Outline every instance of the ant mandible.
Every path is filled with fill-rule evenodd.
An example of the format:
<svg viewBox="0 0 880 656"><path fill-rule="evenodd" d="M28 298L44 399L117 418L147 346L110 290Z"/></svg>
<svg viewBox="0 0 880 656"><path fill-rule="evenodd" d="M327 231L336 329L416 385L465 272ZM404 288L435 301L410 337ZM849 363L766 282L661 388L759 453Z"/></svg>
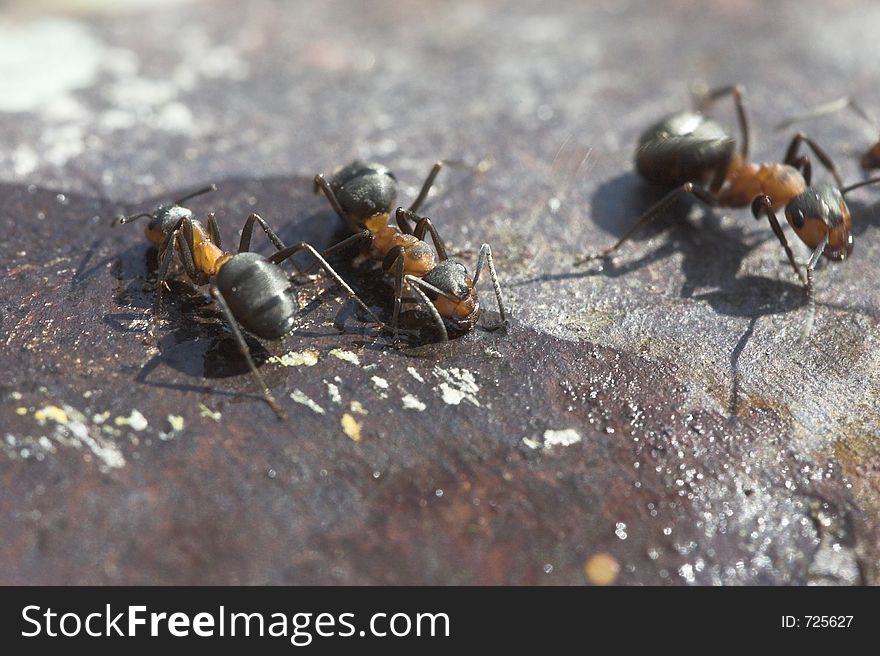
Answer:
<svg viewBox="0 0 880 656"><path fill-rule="evenodd" d="M395 343L399 342L399 319L404 288L412 290L431 315L444 342L448 341L449 333L464 334L473 329L479 317L480 309L475 287L485 262L488 266L502 322L492 329L507 325L507 316L489 244L483 244L479 252L475 273L472 279L463 263L448 258L445 246L430 218L418 216L415 212L425 199L444 162L436 162L410 209L398 207L394 213L397 226L389 225L390 208L396 197L396 178L385 166L356 161L335 173L328 182L320 173L314 177L315 189L322 189L331 206L355 234L323 251L325 258L360 243L368 246L372 257L381 262L383 269L394 276L394 304L392 328ZM437 255L424 240L425 234L430 234Z"/></svg>
<svg viewBox="0 0 880 656"><path fill-rule="evenodd" d="M638 230L666 210L680 194L690 194L712 207L745 207L751 205L755 217L766 216L794 271L809 293L812 289L810 268L804 278L773 210L786 207L786 217L802 241L815 250L824 241L822 252L831 259L844 259L852 245L848 208L843 203L823 204L833 197L843 199L842 193L861 185L845 188L831 158L811 139L801 132L795 134L787 149L782 163L755 164L749 160L749 130L741 86L733 85L707 92L701 104L701 111L685 111L667 117L647 129L640 137L636 154L636 169L647 181L675 188L645 212L617 242L605 250L576 258L575 265L610 256ZM702 111L723 96L732 96L741 133L738 153L735 139ZM805 143L836 180L837 188L824 185L811 188L812 166L809 156L800 154L801 145ZM815 253L810 263L813 268L819 256Z"/></svg>
<svg viewBox="0 0 880 656"><path fill-rule="evenodd" d="M784 121L775 128L779 130L785 129L797 123L830 114L848 108L869 123L877 133L880 133L880 125L874 117L865 110L851 98L845 97L809 109ZM880 139L866 150L860 159L860 164L863 170L870 171L880 168Z"/></svg>
<svg viewBox="0 0 880 656"><path fill-rule="evenodd" d="M141 213L120 218L117 223L124 224L143 217L151 218L145 228L146 237L159 248L159 265L156 286L156 300L153 320L157 321L161 308L161 295L173 257L176 253L190 281L197 286L209 284L210 292L223 314L251 372L261 387L264 400L281 419L286 417L257 369L238 324L258 338L276 340L282 338L293 330L298 308L289 291L291 283L279 264L301 250L308 250L349 297L356 301L380 326L384 325L315 249L303 242L288 248L265 221L257 214L251 214L244 223L237 253L222 250L219 229L213 213L208 215L207 225L203 225L183 203L196 196L216 190L216 186L212 185L187 195L171 203L160 205L153 213ZM249 251L255 222L259 224L277 251L268 258Z"/></svg>

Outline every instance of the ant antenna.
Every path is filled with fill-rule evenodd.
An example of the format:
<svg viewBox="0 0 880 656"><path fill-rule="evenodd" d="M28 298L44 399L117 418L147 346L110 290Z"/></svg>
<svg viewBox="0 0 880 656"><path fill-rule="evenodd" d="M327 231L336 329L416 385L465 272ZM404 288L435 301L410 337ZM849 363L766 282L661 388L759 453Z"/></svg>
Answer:
<svg viewBox="0 0 880 656"><path fill-rule="evenodd" d="M880 131L880 125L876 119L859 105L852 99L847 97L843 97L815 107L803 113L793 116L776 126L774 130L782 130L791 126L796 123L834 113L844 109L849 108L855 113L870 124L875 130Z"/></svg>
<svg viewBox="0 0 880 656"><path fill-rule="evenodd" d="M190 193L175 201L174 202L175 205L181 205L188 200L203 194L215 191L217 190L217 184L211 184L211 185Z"/></svg>
<svg viewBox="0 0 880 656"><path fill-rule="evenodd" d="M861 187L866 186L880 182L880 177L875 177L855 183L840 190L843 195L853 190Z"/></svg>
<svg viewBox="0 0 880 656"><path fill-rule="evenodd" d="M119 218L114 222L120 224L125 224L133 221L140 218L145 217L151 217L154 215L151 213L141 213L128 216L123 216Z"/></svg>

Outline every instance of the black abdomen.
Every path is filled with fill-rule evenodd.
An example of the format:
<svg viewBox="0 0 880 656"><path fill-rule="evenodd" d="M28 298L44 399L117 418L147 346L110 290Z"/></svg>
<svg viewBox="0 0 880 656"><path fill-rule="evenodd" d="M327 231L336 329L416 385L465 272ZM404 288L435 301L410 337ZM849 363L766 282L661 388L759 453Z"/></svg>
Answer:
<svg viewBox="0 0 880 656"><path fill-rule="evenodd" d="M287 291L290 287L290 283L282 269L257 253L245 252L234 256L220 267L216 280L216 284L238 322L249 332L258 337L266 339L278 339L292 330L298 309L294 299Z"/></svg>
<svg viewBox="0 0 880 656"><path fill-rule="evenodd" d="M640 175L648 181L669 186L676 186L687 182L708 183L720 166L726 169L733 157L735 149L735 140L716 122L698 113L684 112L670 116L651 126L641 135L636 153L636 167Z"/></svg>

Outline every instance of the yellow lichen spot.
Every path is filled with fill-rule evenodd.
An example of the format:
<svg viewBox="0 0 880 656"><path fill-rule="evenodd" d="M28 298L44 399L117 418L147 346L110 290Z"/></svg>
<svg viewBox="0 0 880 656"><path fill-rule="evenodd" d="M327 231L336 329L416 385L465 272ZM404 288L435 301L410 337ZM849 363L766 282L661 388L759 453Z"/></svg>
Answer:
<svg viewBox="0 0 880 656"><path fill-rule="evenodd" d="M185 423L183 417L176 415L168 415L167 420L172 430L178 432L183 430Z"/></svg>
<svg viewBox="0 0 880 656"><path fill-rule="evenodd" d="M67 413L62 409L53 405L48 405L34 413L34 417L40 424L44 424L48 419L60 424L66 424L68 421Z"/></svg>
<svg viewBox="0 0 880 656"><path fill-rule="evenodd" d="M350 410L354 413L363 415L367 415L368 412L358 400L352 400L349 405L350 405Z"/></svg>
<svg viewBox="0 0 880 656"><path fill-rule="evenodd" d="M361 424L351 415L345 412L341 419L341 425L344 433L355 442L361 442Z"/></svg>
<svg viewBox="0 0 880 656"><path fill-rule="evenodd" d="M341 360L351 363L355 365L360 365L359 357L356 353L341 349L337 348L330 351L329 350L329 354Z"/></svg>
<svg viewBox="0 0 880 656"><path fill-rule="evenodd" d="M280 364L287 367L298 366L306 366L310 367L315 365L318 361L320 353L313 350L308 350L301 352L289 352L281 356L270 356L269 362Z"/></svg>
<svg viewBox="0 0 880 656"><path fill-rule="evenodd" d="M137 431L143 431L148 425L146 418L138 410L133 409L128 417L118 416L114 418L114 424L119 427L124 426L128 426Z"/></svg>
<svg viewBox="0 0 880 656"><path fill-rule="evenodd" d="M617 560L609 554L605 553L597 553L590 557L586 562L584 566L584 573L587 580L594 585L604 586L613 584L616 580L620 570L620 566Z"/></svg>
<svg viewBox="0 0 880 656"><path fill-rule="evenodd" d="M20 407L16 408L16 413L21 416L23 416L27 414L28 410L26 407Z"/></svg>
<svg viewBox="0 0 880 656"><path fill-rule="evenodd" d="M200 416L212 419L215 421L219 422L222 416L220 412L217 412L212 410L202 403L200 402L199 407Z"/></svg>

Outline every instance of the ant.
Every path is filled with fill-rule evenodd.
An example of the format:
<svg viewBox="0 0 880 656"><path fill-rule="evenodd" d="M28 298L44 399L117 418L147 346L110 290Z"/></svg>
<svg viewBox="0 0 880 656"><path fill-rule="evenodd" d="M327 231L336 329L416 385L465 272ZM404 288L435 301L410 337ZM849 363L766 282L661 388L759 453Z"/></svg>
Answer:
<svg viewBox="0 0 880 656"><path fill-rule="evenodd" d="M844 97L815 107L792 117L779 124L776 129L781 130L800 122L837 112L847 108L851 110L871 125L876 132L880 133L880 125L875 118L859 105L852 98ZM863 154L860 160L860 164L863 170L870 171L880 168L880 139Z"/></svg>
<svg viewBox="0 0 880 656"><path fill-rule="evenodd" d="M146 237L159 249L159 263L153 321L157 320L161 309L162 287L167 286L166 279L175 252L190 281L197 286L209 284L211 295L223 314L251 372L261 387L264 400L282 420L286 417L255 365L238 324L258 338L276 340L285 336L293 330L298 308L289 291L291 283L279 264L301 250L308 250L349 297L357 302L380 326L384 325L316 250L304 241L288 248L259 214L251 214L244 223L237 253L222 250L219 229L213 213L209 214L204 226L183 203L190 199L217 189L213 184L169 203L161 205L151 213L141 213L119 218L117 223L124 224L146 216L150 219L145 228ZM269 258L249 250L255 222L259 225L277 250Z"/></svg>
<svg viewBox="0 0 880 656"><path fill-rule="evenodd" d="M675 188L646 211L616 243L603 251L578 257L575 265L609 257L638 230L666 210L680 194L690 194L712 207L751 207L756 219L765 214L791 265L809 295L812 291L812 271L822 254L833 260L844 260L852 250L851 218L843 198L845 193L863 185L867 182L845 188L833 160L811 139L799 131L791 140L782 163L754 164L749 159L749 130L741 85L732 85L708 92L700 104L701 111L685 111L667 117L648 128L640 137L635 160L637 171L647 181ZM735 140L716 122L704 114L702 110L723 96L732 96L741 135L738 153ZM813 250L806 277L802 274L774 211L785 207L785 216L799 238ZM806 144L834 178L837 184L811 186L812 166L809 156L800 154L801 144Z"/></svg>
<svg viewBox="0 0 880 656"><path fill-rule="evenodd" d="M445 246L430 218L418 216L415 212L425 199L444 162L435 163L416 199L408 209L398 207L394 213L397 226L389 225L390 211L396 198L396 177L384 166L358 160L342 168L327 181L321 173L314 177L315 191L322 190L333 208L355 234L323 251L325 257L358 244L368 247L371 256L381 262L383 269L394 276L394 310L391 324L395 343L399 343L399 319L404 288L412 290L431 315L444 343L448 341L450 332L457 335L470 332L478 321L480 309L475 288L485 261L488 266L502 322L492 330L507 325L507 316L489 244L482 244L474 275L470 276L464 264L448 257ZM424 240L426 234L430 234L437 255Z"/></svg>

